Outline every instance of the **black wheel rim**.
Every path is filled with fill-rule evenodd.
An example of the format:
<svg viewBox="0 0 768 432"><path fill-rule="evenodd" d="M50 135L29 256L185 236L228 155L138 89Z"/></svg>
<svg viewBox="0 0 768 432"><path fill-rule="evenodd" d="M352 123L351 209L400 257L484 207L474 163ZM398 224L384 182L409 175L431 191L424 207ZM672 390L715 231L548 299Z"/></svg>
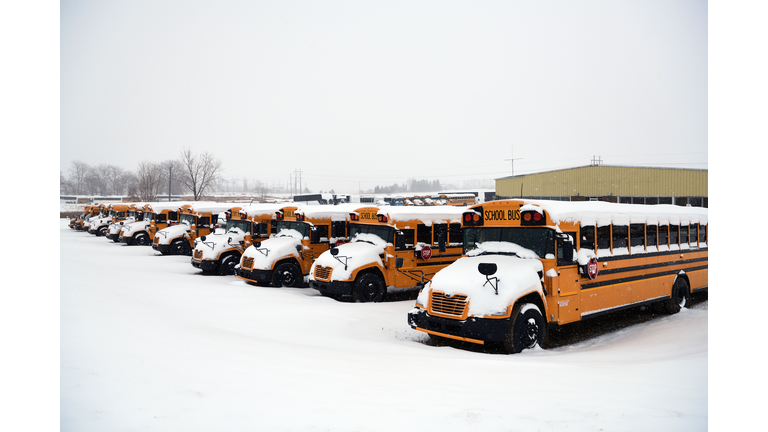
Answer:
<svg viewBox="0 0 768 432"><path fill-rule="evenodd" d="M528 318L525 323L523 331L522 338L523 345L527 348L532 348L536 345L538 338L539 328L538 324L534 318Z"/></svg>

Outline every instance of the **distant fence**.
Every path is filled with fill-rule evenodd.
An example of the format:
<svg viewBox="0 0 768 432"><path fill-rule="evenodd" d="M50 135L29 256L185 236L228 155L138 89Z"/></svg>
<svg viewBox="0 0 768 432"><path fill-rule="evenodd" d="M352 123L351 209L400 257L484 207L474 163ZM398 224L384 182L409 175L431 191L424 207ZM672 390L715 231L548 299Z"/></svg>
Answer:
<svg viewBox="0 0 768 432"><path fill-rule="evenodd" d="M67 219L78 216L83 213L81 212L83 211L76 212L78 211L72 211L70 212L60 212L60 218L63 219Z"/></svg>

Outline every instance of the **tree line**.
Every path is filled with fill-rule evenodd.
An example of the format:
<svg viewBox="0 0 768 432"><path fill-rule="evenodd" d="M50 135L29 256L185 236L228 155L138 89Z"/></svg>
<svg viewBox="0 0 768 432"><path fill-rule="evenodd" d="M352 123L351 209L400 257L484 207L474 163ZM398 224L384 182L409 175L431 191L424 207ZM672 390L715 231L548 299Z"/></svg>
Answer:
<svg viewBox="0 0 768 432"><path fill-rule="evenodd" d="M441 190L443 188L439 180L429 181L431 180L424 180L410 179L401 185L399 184L394 184L390 186L376 186L373 191L374 194L387 194L411 192L433 192Z"/></svg>
<svg viewBox="0 0 768 432"><path fill-rule="evenodd" d="M60 172L60 193L76 195L104 195L125 196L138 201L156 201L158 196L169 195L191 194L194 200L200 199L220 182L223 169L221 160L207 152L196 154L189 149L182 148L179 159L160 162L141 161L135 171L127 171L114 165L104 164L93 166L79 160L73 161L67 176Z"/></svg>

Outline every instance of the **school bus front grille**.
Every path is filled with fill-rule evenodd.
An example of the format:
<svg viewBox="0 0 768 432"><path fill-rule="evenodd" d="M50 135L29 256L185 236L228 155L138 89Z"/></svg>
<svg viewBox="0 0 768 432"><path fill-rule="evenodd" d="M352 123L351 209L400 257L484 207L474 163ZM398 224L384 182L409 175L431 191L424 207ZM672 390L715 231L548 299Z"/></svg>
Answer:
<svg viewBox="0 0 768 432"><path fill-rule="evenodd" d="M254 258L252 257L244 257L243 260L241 267L244 269L251 270L253 269L254 262Z"/></svg>
<svg viewBox="0 0 768 432"><path fill-rule="evenodd" d="M332 271L332 267L326 267L319 265L318 264L315 268L314 276L317 280L318 279L327 281L330 280L330 276Z"/></svg>
<svg viewBox="0 0 768 432"><path fill-rule="evenodd" d="M196 260L202 260L203 256L203 251L201 250L196 250L195 249L193 258Z"/></svg>
<svg viewBox="0 0 768 432"><path fill-rule="evenodd" d="M463 317L465 309L467 305L467 295L456 295L449 297L442 293L433 291L431 295L430 307L431 311L436 313L458 317Z"/></svg>

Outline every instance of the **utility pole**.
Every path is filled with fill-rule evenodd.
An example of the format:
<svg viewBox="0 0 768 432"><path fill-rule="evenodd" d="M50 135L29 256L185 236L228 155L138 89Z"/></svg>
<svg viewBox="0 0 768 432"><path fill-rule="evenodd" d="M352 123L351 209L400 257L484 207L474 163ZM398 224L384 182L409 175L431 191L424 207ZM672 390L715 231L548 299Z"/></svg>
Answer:
<svg viewBox="0 0 768 432"><path fill-rule="evenodd" d="M505 161L511 161L512 167L511 165L512 170L512 174L510 175L514 176L514 160L520 160L523 158L514 158L514 156L510 159L505 159ZM512 146L512 155L514 151Z"/></svg>
<svg viewBox="0 0 768 432"><path fill-rule="evenodd" d="M593 154L593 158L591 161L592 166L598 166L602 164L602 160L601 157L597 157L597 159Z"/></svg>

